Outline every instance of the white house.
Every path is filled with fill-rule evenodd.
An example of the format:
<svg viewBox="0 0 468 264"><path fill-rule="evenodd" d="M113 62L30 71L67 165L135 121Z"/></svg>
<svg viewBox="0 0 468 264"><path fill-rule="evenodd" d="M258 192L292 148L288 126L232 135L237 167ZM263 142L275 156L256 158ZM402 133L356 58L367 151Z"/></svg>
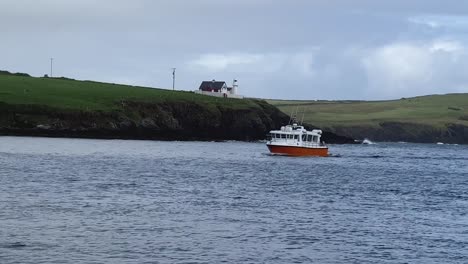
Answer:
<svg viewBox="0 0 468 264"><path fill-rule="evenodd" d="M237 94L238 90L238 87L237 80L233 80L233 82L232 87L228 87L226 83L227 82L221 81L211 80L213 81L203 81L200 86L196 93L212 96L230 98L238 98L242 100L243 96Z"/></svg>

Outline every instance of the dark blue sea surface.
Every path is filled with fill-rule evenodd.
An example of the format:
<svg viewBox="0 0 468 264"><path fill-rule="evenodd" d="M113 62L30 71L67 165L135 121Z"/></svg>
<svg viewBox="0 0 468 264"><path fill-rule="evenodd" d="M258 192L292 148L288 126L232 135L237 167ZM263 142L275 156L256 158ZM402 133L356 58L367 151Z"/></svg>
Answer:
<svg viewBox="0 0 468 264"><path fill-rule="evenodd" d="M0 137L0 263L381 263L468 263L468 146L423 144L330 145L330 152L335 156L324 158L295 158L269 155L264 143L218 142L176 142Z"/></svg>

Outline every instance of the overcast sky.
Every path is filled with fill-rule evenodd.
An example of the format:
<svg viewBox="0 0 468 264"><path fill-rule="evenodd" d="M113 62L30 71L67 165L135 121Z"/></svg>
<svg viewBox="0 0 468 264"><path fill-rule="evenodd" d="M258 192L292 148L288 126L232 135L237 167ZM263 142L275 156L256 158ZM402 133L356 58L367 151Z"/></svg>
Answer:
<svg viewBox="0 0 468 264"><path fill-rule="evenodd" d="M239 92L250 97L293 99L388 99L438 93L468 92L468 1L450 0L394 0L390 1L354 0L146 0L0 0L0 69L42 76L50 72L50 58L54 57L54 76L164 88L172 88L172 67L177 67L176 90L196 90L202 80L223 80L231 84L233 78L239 79Z"/></svg>

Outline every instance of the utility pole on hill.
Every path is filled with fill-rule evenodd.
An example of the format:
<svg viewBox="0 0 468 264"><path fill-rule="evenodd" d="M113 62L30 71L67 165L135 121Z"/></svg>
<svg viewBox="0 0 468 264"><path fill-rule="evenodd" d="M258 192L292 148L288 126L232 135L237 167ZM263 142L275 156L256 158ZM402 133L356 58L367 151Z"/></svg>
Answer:
<svg viewBox="0 0 468 264"><path fill-rule="evenodd" d="M50 76L52 79L53 75L53 58L50 58Z"/></svg>
<svg viewBox="0 0 468 264"><path fill-rule="evenodd" d="M172 68L173 72L172 71L173 79L173 92L175 89L175 78L176 68Z"/></svg>

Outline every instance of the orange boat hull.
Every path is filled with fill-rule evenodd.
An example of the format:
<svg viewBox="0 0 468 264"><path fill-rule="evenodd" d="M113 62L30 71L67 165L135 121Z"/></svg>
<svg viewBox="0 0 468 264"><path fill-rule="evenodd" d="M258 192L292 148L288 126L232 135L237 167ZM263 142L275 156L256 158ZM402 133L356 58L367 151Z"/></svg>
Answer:
<svg viewBox="0 0 468 264"><path fill-rule="evenodd" d="M267 145L271 153L276 154L286 155L293 156L320 156L324 157L328 156L328 148L309 148L303 147L287 146Z"/></svg>

